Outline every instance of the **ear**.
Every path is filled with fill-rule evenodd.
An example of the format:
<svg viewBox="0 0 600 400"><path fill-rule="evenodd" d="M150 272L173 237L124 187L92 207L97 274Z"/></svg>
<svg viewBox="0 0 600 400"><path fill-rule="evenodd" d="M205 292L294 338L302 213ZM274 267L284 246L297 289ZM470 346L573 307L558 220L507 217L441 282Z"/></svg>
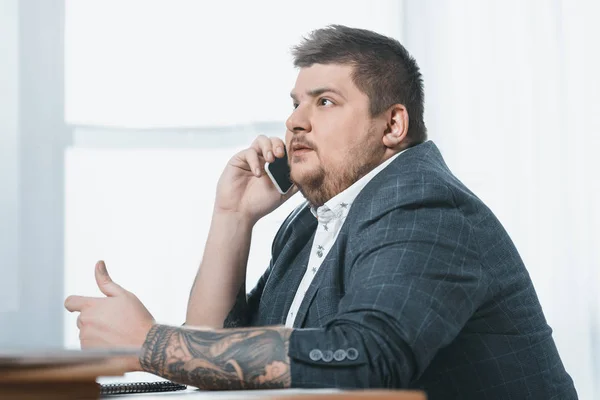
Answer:
<svg viewBox="0 0 600 400"><path fill-rule="evenodd" d="M383 143L387 148L396 149L407 136L409 124L409 117L408 112L405 106L401 104L395 104L387 111L386 115L388 116L387 127L383 139Z"/></svg>

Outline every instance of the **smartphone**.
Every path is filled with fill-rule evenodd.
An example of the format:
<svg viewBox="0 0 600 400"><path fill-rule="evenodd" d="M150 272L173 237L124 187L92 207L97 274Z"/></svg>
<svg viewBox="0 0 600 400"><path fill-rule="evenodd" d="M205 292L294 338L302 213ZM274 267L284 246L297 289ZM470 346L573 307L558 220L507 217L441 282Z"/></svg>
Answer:
<svg viewBox="0 0 600 400"><path fill-rule="evenodd" d="M290 168L288 163L287 150L284 145L284 149L285 155L281 158L275 158L275 161L271 163L267 162L265 165L265 170L267 174L277 189L281 194L285 194L292 188L293 184L290 178Z"/></svg>

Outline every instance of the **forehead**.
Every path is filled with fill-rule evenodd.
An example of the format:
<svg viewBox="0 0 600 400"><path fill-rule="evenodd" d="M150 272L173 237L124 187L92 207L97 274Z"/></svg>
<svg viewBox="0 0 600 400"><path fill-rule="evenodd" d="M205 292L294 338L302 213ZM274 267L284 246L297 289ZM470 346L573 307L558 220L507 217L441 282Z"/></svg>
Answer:
<svg viewBox="0 0 600 400"><path fill-rule="evenodd" d="M295 85L292 91L296 95L300 96L309 91L319 88L331 88L340 91L343 95L348 96L356 95L360 92L352 80L353 67L348 65L332 64L313 64L313 66L301 68L298 74Z"/></svg>

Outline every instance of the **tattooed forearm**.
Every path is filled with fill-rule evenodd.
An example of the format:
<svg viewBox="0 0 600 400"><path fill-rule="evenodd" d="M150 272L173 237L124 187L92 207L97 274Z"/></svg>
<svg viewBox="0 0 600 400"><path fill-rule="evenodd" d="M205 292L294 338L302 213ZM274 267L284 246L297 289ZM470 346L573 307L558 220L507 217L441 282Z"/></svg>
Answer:
<svg viewBox="0 0 600 400"><path fill-rule="evenodd" d="M224 328L229 328L244 327L249 325L249 316L250 314L248 310L247 297L245 288L245 284L243 284L239 291L235 301L234 305L229 313L225 319L223 324Z"/></svg>
<svg viewBox="0 0 600 400"><path fill-rule="evenodd" d="M140 358L141 365L144 370L172 380L207 390L288 388L291 383L290 362L287 354L291 330L283 327L266 327L246 329L230 329L214 331L179 328L156 324L149 333L144 344Z"/></svg>

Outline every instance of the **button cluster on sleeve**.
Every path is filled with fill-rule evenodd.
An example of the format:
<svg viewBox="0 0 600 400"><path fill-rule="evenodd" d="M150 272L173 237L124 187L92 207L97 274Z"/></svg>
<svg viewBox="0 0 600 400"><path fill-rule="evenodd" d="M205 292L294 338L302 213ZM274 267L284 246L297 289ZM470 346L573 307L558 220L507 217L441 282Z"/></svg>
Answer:
<svg viewBox="0 0 600 400"><path fill-rule="evenodd" d="M338 349L334 351L328 350L312 349L309 354L309 358L313 361L323 361L327 363L334 361L340 362L347 359L353 361L357 359L359 355L358 349L353 348L349 348L345 350L343 349Z"/></svg>

